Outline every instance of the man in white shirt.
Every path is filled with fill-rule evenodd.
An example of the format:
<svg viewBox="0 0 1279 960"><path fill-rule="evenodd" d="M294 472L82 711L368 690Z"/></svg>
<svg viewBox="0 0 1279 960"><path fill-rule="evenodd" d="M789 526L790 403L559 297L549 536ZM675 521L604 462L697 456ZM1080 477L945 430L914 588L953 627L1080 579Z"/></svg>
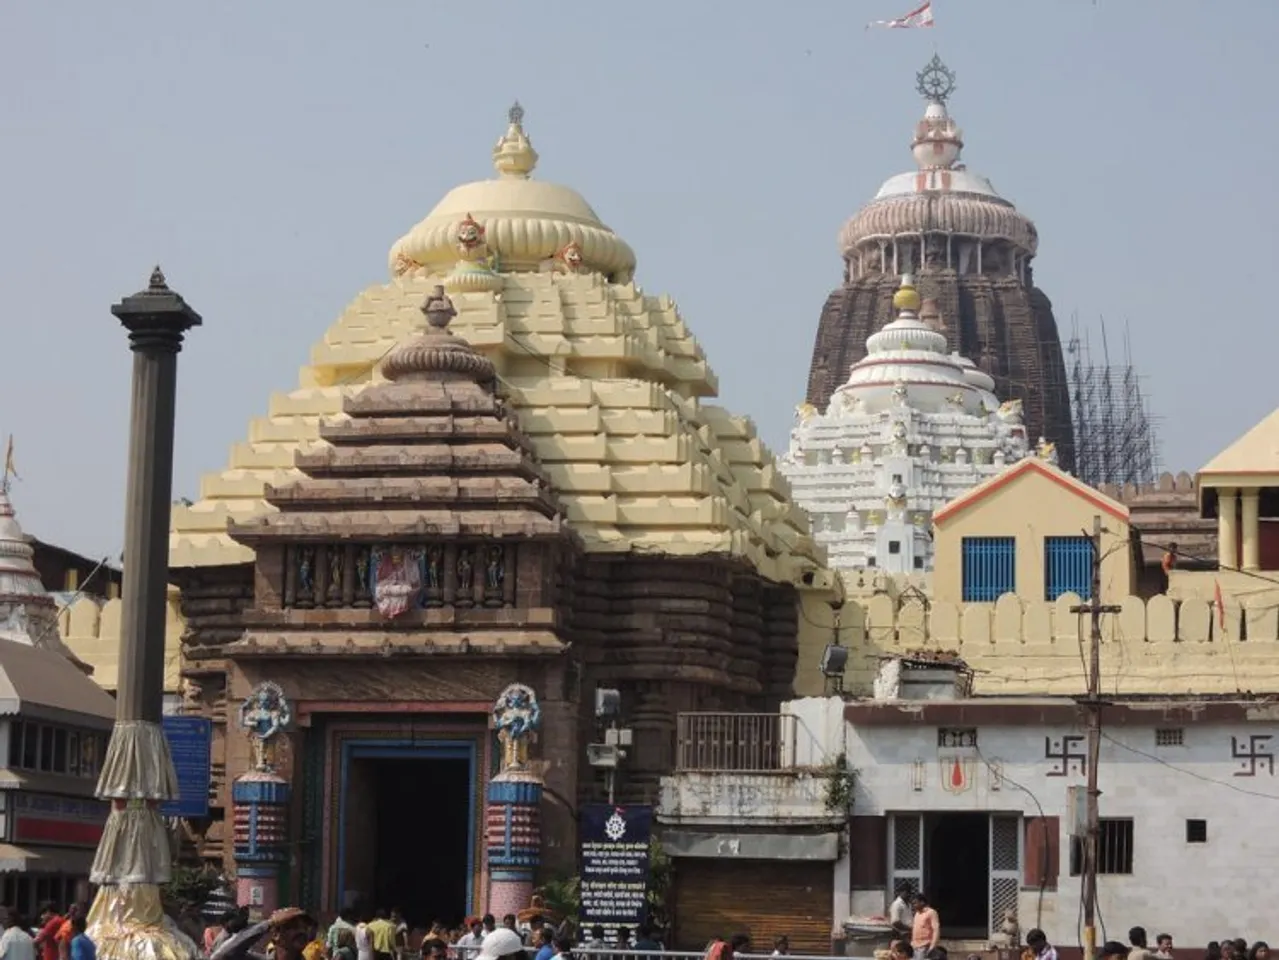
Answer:
<svg viewBox="0 0 1279 960"><path fill-rule="evenodd" d="M461 937L455 945L459 960L471 960L479 951L485 937L485 933L482 920L476 917L472 917L467 919L468 932Z"/></svg>
<svg viewBox="0 0 1279 960"><path fill-rule="evenodd" d="M909 902L913 892L909 882L899 881L895 886L896 897L890 906L889 917L894 937L901 938L910 936L912 928L914 914Z"/></svg>
<svg viewBox="0 0 1279 960"><path fill-rule="evenodd" d="M0 939L0 960L35 960L35 947L33 938L19 926L16 911L10 908L3 910L2 920L4 928L4 932Z"/></svg>

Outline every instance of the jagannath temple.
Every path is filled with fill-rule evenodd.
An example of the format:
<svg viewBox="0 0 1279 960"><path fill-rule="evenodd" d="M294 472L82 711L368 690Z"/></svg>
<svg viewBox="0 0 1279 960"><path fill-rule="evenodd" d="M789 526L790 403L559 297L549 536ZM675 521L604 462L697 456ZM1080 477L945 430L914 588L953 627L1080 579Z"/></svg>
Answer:
<svg viewBox="0 0 1279 960"><path fill-rule="evenodd" d="M170 572L181 593L186 710L213 720L214 803L209 821L196 825L201 853L233 863L244 903L298 902L320 912L362 900L453 922L468 914L527 906L534 869L573 871L576 804L605 798L605 772L587 763L587 744L602 740L596 691L619 691L622 725L633 737L611 779L618 802L649 800L672 767L677 711L774 710L793 688L799 626L795 585L827 575L803 514L749 420L703 401L717 394L716 379L670 297L649 295L635 283L636 255L576 191L533 178L538 158L517 105L491 154L497 176L456 188L390 249L391 279L363 291L316 344L295 390L275 395L223 470L203 478L199 500L173 509Z"/></svg>
<svg viewBox="0 0 1279 960"><path fill-rule="evenodd" d="M932 512L1029 453L1020 400L1000 403L994 394L995 380L970 360L950 351L937 300L922 301L909 274L892 300L898 317L867 339L866 357L853 365L847 382L835 389L824 412L808 404L801 405L782 468L792 486L796 501L809 512L817 541L826 548L831 566L840 569L874 568L890 573L931 572L933 556ZM1047 456L1052 452L1046 441L1038 447Z"/></svg>
<svg viewBox="0 0 1279 960"><path fill-rule="evenodd" d="M808 379L807 402L822 411L845 382L851 365L867 357L867 339L895 316L892 302L901 274L914 274L922 296L936 302L950 345L993 379L997 396L1022 401L1027 432L1033 439L1042 436L1056 444L1062 468L1073 470L1074 450L1070 400L1060 336L1049 299L1034 283L1033 262L1039 245L1035 225L997 192L990 181L961 163L964 135L946 107L955 87L955 76L936 56L918 76L918 90L928 104L911 140L916 169L889 178L870 202L845 223L838 237L844 265L843 283L828 297L821 316Z"/></svg>

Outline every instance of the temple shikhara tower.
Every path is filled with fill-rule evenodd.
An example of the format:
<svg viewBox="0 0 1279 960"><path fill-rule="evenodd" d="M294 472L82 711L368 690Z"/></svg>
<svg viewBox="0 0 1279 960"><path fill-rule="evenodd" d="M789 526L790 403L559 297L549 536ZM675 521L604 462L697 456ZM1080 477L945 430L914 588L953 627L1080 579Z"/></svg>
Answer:
<svg viewBox="0 0 1279 960"><path fill-rule="evenodd" d="M992 378L966 358L950 351L936 301L922 301L909 275L892 299L899 316L867 339L867 357L854 365L847 381L835 390L824 413L808 404L800 406L783 467L797 502L811 514L815 537L827 550L831 566L840 569L875 568L892 574L931 571L934 546L931 531L932 512L1028 453L1021 401L998 402ZM1045 443L1039 452L1051 457L1051 447Z"/></svg>
<svg viewBox="0 0 1279 960"><path fill-rule="evenodd" d="M452 924L487 909L500 914L529 896L537 868L566 875L574 868L576 804L606 798L605 775L586 763L586 745L604 738L594 709L596 689L616 690L633 743L616 775L618 803L651 800L674 763L676 714L688 710L775 711L792 690L798 647L797 584L827 576L806 521L749 421L703 401L716 395L716 379L672 301L635 285L636 255L574 190L533 178L537 157L517 105L492 153L496 177L457 187L390 249L391 278L360 293L315 345L296 389L275 395L222 471L203 478L199 501L173 510L170 573L181 591L186 709L213 719L214 805L199 851L238 869L242 899L300 904L326 914L349 902L397 905ZM259 746L270 735L269 763Z"/></svg>
<svg viewBox="0 0 1279 960"><path fill-rule="evenodd" d="M960 160L964 142L960 128L948 113L947 102L954 89L954 75L935 57L919 75L919 91L928 103L911 142L916 169L887 179L872 201L845 224L840 235L845 281L827 300L816 335L806 400L824 411L833 393L846 381L852 365L866 357L866 340L893 317L892 299L902 274L914 274L923 297L936 301L950 348L974 360L978 368L993 379L995 395L1023 403L1026 430L1033 443L1041 436L1056 445L1062 468L1073 469L1074 450L1069 393L1060 340L1050 301L1034 284L1032 264L1039 241L1034 224L998 193L988 179L970 171Z"/></svg>

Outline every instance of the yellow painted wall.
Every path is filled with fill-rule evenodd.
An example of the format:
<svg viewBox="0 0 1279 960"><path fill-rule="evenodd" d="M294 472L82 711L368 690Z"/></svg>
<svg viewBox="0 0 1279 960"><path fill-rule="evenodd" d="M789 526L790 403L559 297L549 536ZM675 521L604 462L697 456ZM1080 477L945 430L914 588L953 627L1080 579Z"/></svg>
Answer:
<svg viewBox="0 0 1279 960"><path fill-rule="evenodd" d="M1102 601L1116 604L1133 593L1134 574L1128 523L1105 511L1075 490L1036 469L1027 469L934 524L935 558L933 580L933 598L941 602L962 603L962 540L967 537L1013 537L1016 541L1016 593L1028 602L1045 600L1044 542L1047 537L1091 535L1095 516L1102 516Z"/></svg>
<svg viewBox="0 0 1279 960"><path fill-rule="evenodd" d="M102 603L90 596L82 596L59 612L59 629L63 642L82 660L94 668L93 679L106 690L114 693L117 687L119 663L122 601L117 598ZM166 695L180 693L180 641L183 630L177 587L170 586L168 591L166 617L165 669L164 678Z"/></svg>
<svg viewBox="0 0 1279 960"><path fill-rule="evenodd" d="M1070 593L1051 603L1004 595L996 603L966 604L884 594L851 598L841 613L840 641L850 649L844 689L856 695L869 695L882 659L921 650L954 651L974 670L974 691L980 695L1071 695L1085 692L1080 637L1087 637L1088 619L1069 610L1080 599ZM1167 694L1232 694L1244 689L1267 694L1279 694L1279 608L1271 594L1229 593L1224 582L1225 624L1210 601L1193 597L1178 601L1167 595L1123 598L1120 613L1103 617L1102 688L1106 695ZM823 648L833 637L829 607L815 593L805 595L804 615L818 626L801 633L795 695L820 696L825 688L818 666Z"/></svg>

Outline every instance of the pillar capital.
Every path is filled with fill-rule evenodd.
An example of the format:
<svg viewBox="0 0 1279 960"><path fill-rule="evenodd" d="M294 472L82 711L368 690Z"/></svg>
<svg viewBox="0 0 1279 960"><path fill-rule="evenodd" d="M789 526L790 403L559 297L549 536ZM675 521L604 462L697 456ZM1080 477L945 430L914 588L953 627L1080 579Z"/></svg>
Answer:
<svg viewBox="0 0 1279 960"><path fill-rule="evenodd" d="M168 287L163 271L157 266L153 271L147 288L123 299L111 307L111 311L129 332L131 347L134 351L180 352L186 330L202 324L201 316L186 303L182 296Z"/></svg>

